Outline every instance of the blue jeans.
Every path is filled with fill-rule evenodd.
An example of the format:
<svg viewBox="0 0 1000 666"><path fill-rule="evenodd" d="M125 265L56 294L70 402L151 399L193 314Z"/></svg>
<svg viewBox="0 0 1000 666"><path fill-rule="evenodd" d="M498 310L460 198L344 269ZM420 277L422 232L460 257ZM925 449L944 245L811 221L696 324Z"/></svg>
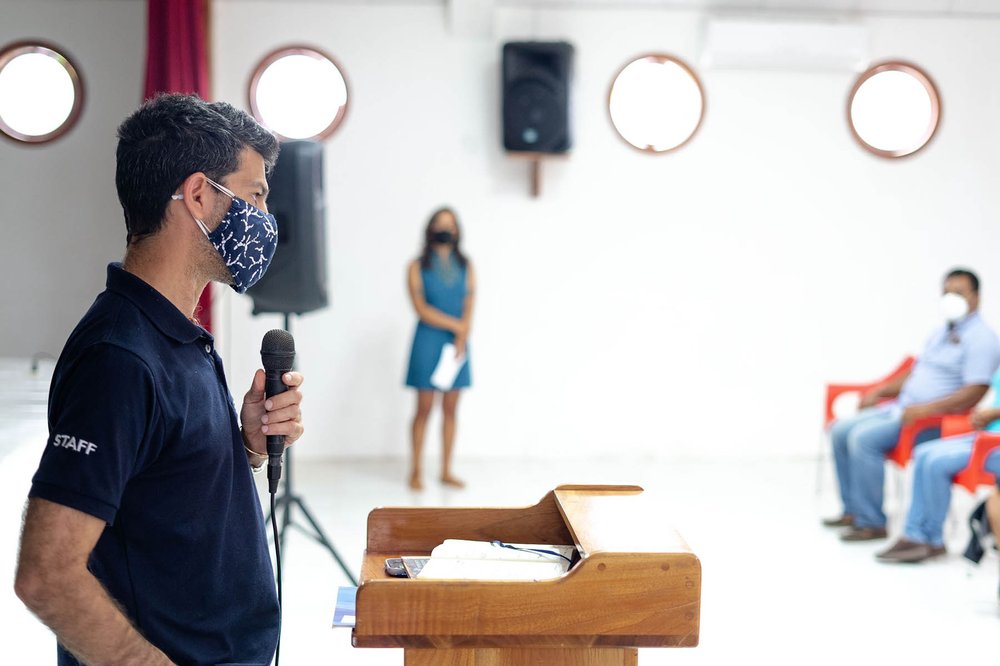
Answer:
<svg viewBox="0 0 1000 666"><path fill-rule="evenodd" d="M911 506L908 512L903 536L909 540L936 546L943 546L943 525L947 515L950 499L953 476L966 466L970 458L975 434L969 434L928 442L917 449L914 456L913 489ZM1000 450L996 450L986 457L985 468L1000 477Z"/></svg>
<svg viewBox="0 0 1000 666"><path fill-rule="evenodd" d="M838 480L844 513L854 517L854 527L886 527L886 518L883 509L884 483L884 466L887 453L895 447L901 430L901 421L897 411L881 407L876 407L863 410L853 417L835 421L831 429L831 437ZM918 434L917 442L938 437L938 432L928 430Z"/></svg>

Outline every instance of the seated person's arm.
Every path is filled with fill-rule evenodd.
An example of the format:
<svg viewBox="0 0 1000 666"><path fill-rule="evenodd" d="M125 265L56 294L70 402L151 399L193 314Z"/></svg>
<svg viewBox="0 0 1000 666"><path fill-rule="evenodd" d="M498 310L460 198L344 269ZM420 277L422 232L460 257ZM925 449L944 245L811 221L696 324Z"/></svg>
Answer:
<svg viewBox="0 0 1000 666"><path fill-rule="evenodd" d="M116 664L159 665L172 663L164 654L141 636L100 583L87 569L88 558L105 527L104 521L86 513L39 498L31 498L29 502L23 528L15 586L17 595L56 635L60 643L85 664Z"/></svg>
<svg viewBox="0 0 1000 666"><path fill-rule="evenodd" d="M971 415L970 420L972 426L977 429L984 429L992 422L1000 419L1000 408L992 407L977 410Z"/></svg>
<svg viewBox="0 0 1000 666"><path fill-rule="evenodd" d="M904 425L914 420L935 414L965 412L975 407L988 391L990 382L1000 363L1000 349L994 336L975 335L963 340L963 358L961 372L963 386L953 393L938 400L907 407L903 414L902 421Z"/></svg>
<svg viewBox="0 0 1000 666"><path fill-rule="evenodd" d="M904 425L917 419L926 417L935 414L964 412L973 408L987 393L989 386L982 384L970 384L962 387L953 393L941 399L926 403L908 406L904 411L902 421Z"/></svg>
<svg viewBox="0 0 1000 666"><path fill-rule="evenodd" d="M862 408L872 407L882 400L894 398L898 396L905 382L911 373L908 371L891 381L877 386L873 389L863 395L860 404Z"/></svg>

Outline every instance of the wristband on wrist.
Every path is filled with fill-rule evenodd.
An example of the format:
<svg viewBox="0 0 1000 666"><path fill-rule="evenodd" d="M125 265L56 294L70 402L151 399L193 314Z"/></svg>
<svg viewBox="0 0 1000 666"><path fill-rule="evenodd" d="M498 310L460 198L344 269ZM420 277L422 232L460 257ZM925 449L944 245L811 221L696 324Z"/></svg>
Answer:
<svg viewBox="0 0 1000 666"><path fill-rule="evenodd" d="M244 448L248 454L257 458L261 461L259 465L250 464L251 469L256 473L262 471L265 467L265 463L267 462L268 456L264 454L259 453L251 449L244 443Z"/></svg>

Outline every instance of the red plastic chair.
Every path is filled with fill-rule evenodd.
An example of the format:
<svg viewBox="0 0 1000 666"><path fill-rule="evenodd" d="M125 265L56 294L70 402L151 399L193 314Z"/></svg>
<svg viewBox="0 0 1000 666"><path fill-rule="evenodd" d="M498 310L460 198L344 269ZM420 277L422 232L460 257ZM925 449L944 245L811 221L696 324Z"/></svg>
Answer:
<svg viewBox="0 0 1000 666"><path fill-rule="evenodd" d="M951 414L945 416L941 423L941 437L944 438L966 434L976 431L972 425L969 414Z"/></svg>
<svg viewBox="0 0 1000 666"><path fill-rule="evenodd" d="M979 432L974 440L972 452L967 466L957 473L953 478L953 483L962 486L972 494L976 493L977 487L982 485L993 486L997 481L996 476L985 469L985 461L993 450L1000 448L1000 433L984 432ZM940 418L941 437L946 438L975 432L968 415L959 415L951 414ZM909 443L912 452L912 436Z"/></svg>
<svg viewBox="0 0 1000 666"><path fill-rule="evenodd" d="M896 447L887 454L887 459L901 468L905 468L911 458L916 438L919 433L929 428L941 427L943 435L944 422L950 419L959 419L948 424L950 428L961 428L963 422L966 429L957 431L952 434L971 431L967 413L961 414L939 414L916 420L902 428ZM829 426L835 418L833 411L833 402L842 394L852 392L864 393L880 385L897 379L910 371L916 361L915 357L907 356L899 366L883 379L867 384L827 384L825 428Z"/></svg>
<svg viewBox="0 0 1000 666"><path fill-rule="evenodd" d="M861 395L877 386L892 381L909 372L916 361L915 357L909 356L904 359L902 363L887 376L874 382L863 384L827 384L826 389L825 419L824 428L828 428L835 419L833 411L833 404L840 395L847 393L856 392Z"/></svg>
<svg viewBox="0 0 1000 666"><path fill-rule="evenodd" d="M895 380L909 372L916 361L915 357L907 355L899 365L886 376L873 382L867 383L841 384L826 384L825 416L822 434L820 438L820 452L817 460L816 493L821 494L823 482L823 468L824 454L827 449L828 443L826 433L836 417L833 411L834 402L842 395L848 393L859 393L859 400L867 392L882 384Z"/></svg>
<svg viewBox="0 0 1000 666"><path fill-rule="evenodd" d="M966 433L973 430L970 422L968 413L960 414L938 414L916 420L901 428L900 434L896 447L887 454L887 459L904 469L912 457L912 453L917 435L924 430L931 428L940 428L942 438Z"/></svg>
<svg viewBox="0 0 1000 666"><path fill-rule="evenodd" d="M953 477L953 483L963 486L971 493L975 493L978 486L985 485L995 485L997 481L996 475L985 470L985 462L990 453L995 449L1000 448L1000 433L988 432L979 432L975 438L969 462L966 467ZM949 436L972 431L971 425L966 417L965 422L967 429L949 432ZM950 425L954 428L957 420ZM942 426L942 436L946 432Z"/></svg>

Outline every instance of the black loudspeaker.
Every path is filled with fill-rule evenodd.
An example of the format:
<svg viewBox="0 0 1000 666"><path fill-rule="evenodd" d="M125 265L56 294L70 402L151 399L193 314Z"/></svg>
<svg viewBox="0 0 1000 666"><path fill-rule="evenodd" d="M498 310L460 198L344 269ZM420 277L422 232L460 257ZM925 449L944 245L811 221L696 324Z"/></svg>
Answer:
<svg viewBox="0 0 1000 666"><path fill-rule="evenodd" d="M545 153L565 153L571 148L570 115L570 89L574 51L573 46L565 42L511 42L503 45L502 57L503 141L505 150Z"/></svg>
<svg viewBox="0 0 1000 666"><path fill-rule="evenodd" d="M301 314L326 307L328 303L326 263L325 204L323 181L323 156L321 144L311 141L290 141L282 144L278 160L269 178L270 193L267 200L268 211L276 217L278 225L278 246L272 262L264 276L247 292L253 299L253 314L268 313L290 313Z"/></svg>

